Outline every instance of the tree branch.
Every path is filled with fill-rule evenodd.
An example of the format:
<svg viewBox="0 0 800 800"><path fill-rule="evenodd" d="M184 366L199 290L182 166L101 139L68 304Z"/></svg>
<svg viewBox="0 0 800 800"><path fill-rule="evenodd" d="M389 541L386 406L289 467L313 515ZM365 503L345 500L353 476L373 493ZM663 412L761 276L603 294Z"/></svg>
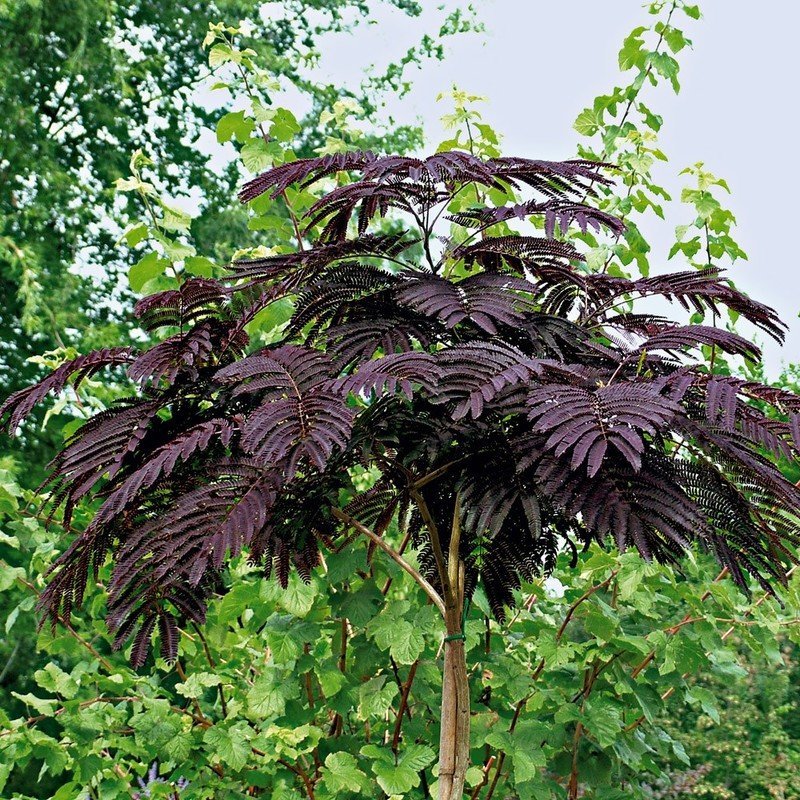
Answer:
<svg viewBox="0 0 800 800"><path fill-rule="evenodd" d="M419 490L412 485L409 493L416 503L425 524L429 532L431 547L435 560L440 581L445 599L451 594L451 590L448 573L441 544L438 528L427 504ZM441 610L444 616L444 603Z"/></svg>
<svg viewBox="0 0 800 800"><path fill-rule="evenodd" d="M443 599L429 582L407 561L379 536L370 529L340 509L332 507L330 512L339 520L371 540L408 574L412 577L428 596L443 616L445 609Z"/></svg>

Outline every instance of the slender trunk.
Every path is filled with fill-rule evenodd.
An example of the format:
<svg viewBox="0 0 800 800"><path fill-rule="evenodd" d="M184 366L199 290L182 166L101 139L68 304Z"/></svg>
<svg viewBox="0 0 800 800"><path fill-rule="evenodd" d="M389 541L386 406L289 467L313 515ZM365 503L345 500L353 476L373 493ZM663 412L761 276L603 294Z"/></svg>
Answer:
<svg viewBox="0 0 800 800"><path fill-rule="evenodd" d="M463 640L446 642L444 664L439 763L439 800L462 800L465 777L469 762L470 714L468 680Z"/></svg>
<svg viewBox="0 0 800 800"><path fill-rule="evenodd" d="M470 745L470 699L464 640L462 626L463 596L463 562L461 562L459 579L452 582L451 602L447 604L445 616L446 637L444 655L439 762L439 800L462 800L464 788L465 775L469 765Z"/></svg>

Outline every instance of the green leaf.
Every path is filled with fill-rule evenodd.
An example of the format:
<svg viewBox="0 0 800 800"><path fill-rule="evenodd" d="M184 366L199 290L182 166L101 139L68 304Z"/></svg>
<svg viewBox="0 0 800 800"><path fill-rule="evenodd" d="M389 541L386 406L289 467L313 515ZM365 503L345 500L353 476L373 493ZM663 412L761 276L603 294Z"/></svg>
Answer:
<svg viewBox="0 0 800 800"><path fill-rule="evenodd" d="M335 663L328 662L320 664L318 661L315 665L315 672L321 688L325 697L330 698L337 694L347 683L347 678Z"/></svg>
<svg viewBox="0 0 800 800"><path fill-rule="evenodd" d="M294 115L288 110L284 108L278 108L275 112L270 129L270 136L280 142L290 142L301 129Z"/></svg>
<svg viewBox="0 0 800 800"><path fill-rule="evenodd" d="M394 682L387 682L386 676L378 676L367 681L359 687L359 694L358 715L363 720L373 717L382 717L389 708L394 698L398 693L398 689Z"/></svg>
<svg viewBox="0 0 800 800"><path fill-rule="evenodd" d="M584 620L584 626L588 632L603 641L608 642L614 635L618 628L619 622L614 616L607 614L599 605L592 605L589 610Z"/></svg>
<svg viewBox="0 0 800 800"><path fill-rule="evenodd" d="M617 577L617 583L619 595L619 599L626 602L633 597L646 575L654 574L654 569L649 565L637 556L635 559L629 559L624 562Z"/></svg>
<svg viewBox="0 0 800 800"><path fill-rule="evenodd" d="M189 230L192 218L188 213L179 208L167 204L162 201L161 203L163 214L160 225L164 230L176 232L185 232Z"/></svg>
<svg viewBox="0 0 800 800"><path fill-rule="evenodd" d="M70 756L61 743L54 739L47 737L37 740L32 753L38 758L43 759L43 765L39 774L39 777L49 772L52 775L57 775L63 772L70 760Z"/></svg>
<svg viewBox="0 0 800 800"><path fill-rule="evenodd" d="M367 775L358 768L356 759L352 754L345 752L336 752L328 755L325 759L321 779L327 789L334 796L340 793L349 793L365 789L367 785Z"/></svg>
<svg viewBox="0 0 800 800"><path fill-rule="evenodd" d="M224 143L230 141L235 138L242 144L246 143L255 129L255 124L252 119L246 118L243 111L228 112L218 121L216 132L218 143Z"/></svg>
<svg viewBox="0 0 800 800"><path fill-rule="evenodd" d="M144 223L138 223L128 227L120 238L120 241L124 240L129 247L133 247L148 237L148 226Z"/></svg>
<svg viewBox="0 0 800 800"><path fill-rule="evenodd" d="M683 635L677 634L668 639L665 649L664 657L659 669L660 674L667 674L673 671L681 673L694 671L707 664L707 658L704 650L700 643Z"/></svg>
<svg viewBox="0 0 800 800"><path fill-rule="evenodd" d="M91 753L83 756L77 763L78 769L78 774L81 781L85 784L90 782L104 767L104 762L102 758L95 754Z"/></svg>
<svg viewBox="0 0 800 800"><path fill-rule="evenodd" d="M177 683L175 687L178 692L185 697L195 699L203 695L206 689L213 686L217 686L220 682L220 678L214 674L206 672L194 672L188 676L186 681Z"/></svg>
<svg viewBox="0 0 800 800"><path fill-rule="evenodd" d="M202 256L189 256L184 261L184 266L187 273L202 277L212 277L216 268L214 262L207 258Z"/></svg>
<svg viewBox="0 0 800 800"><path fill-rule="evenodd" d="M594 695L587 701L584 725L594 737L602 748L611 747L622 733L622 717L620 708L614 701L604 695Z"/></svg>
<svg viewBox="0 0 800 800"><path fill-rule="evenodd" d="M251 751L250 742L253 732L246 722L239 722L226 728L221 725L216 725L206 730L203 739L204 743L209 746L215 756L217 761L228 770L239 771L247 764Z"/></svg>
<svg viewBox="0 0 800 800"><path fill-rule="evenodd" d="M158 232L154 237L162 246L168 259L173 262L182 261L187 258L195 255L196 251L192 245L180 242L169 238Z"/></svg>
<svg viewBox="0 0 800 800"><path fill-rule="evenodd" d="M639 26L632 31L625 39L622 47L619 53L618 60L620 70L624 72L635 66L641 66L644 60L645 56L642 48L644 43L642 35L647 29L645 26Z"/></svg>
<svg viewBox="0 0 800 800"><path fill-rule="evenodd" d="M193 750L194 746L194 741L192 735L188 733L181 732L173 735L163 746L163 750L171 760L179 763L184 761L189 757Z"/></svg>
<svg viewBox="0 0 800 800"><path fill-rule="evenodd" d="M163 274L166 269L169 265L169 261L160 257L154 251L147 254L131 267L128 274L129 282L131 289L135 292L140 292L147 282Z"/></svg>
<svg viewBox="0 0 800 800"><path fill-rule="evenodd" d="M603 119L594 111L587 108L580 113L573 123L573 127L579 134L587 136L593 136L597 131Z"/></svg>
<svg viewBox="0 0 800 800"><path fill-rule="evenodd" d="M290 666L298 659L302 652L302 642L292 629L292 623L296 621L294 617L287 615L273 615L268 622L265 630L266 640L276 664Z"/></svg>
<svg viewBox="0 0 800 800"><path fill-rule="evenodd" d="M254 173L259 173L269 168L280 153L280 147L276 144L268 145L263 139L259 138L248 142L244 145L240 152L240 156L243 164L248 171Z"/></svg>
<svg viewBox="0 0 800 800"><path fill-rule="evenodd" d="M682 31L671 26L669 26L664 31L664 38L673 53L677 53L685 47L689 43Z"/></svg>
<svg viewBox="0 0 800 800"><path fill-rule="evenodd" d="M388 796L405 796L420 783L419 774L412 769L402 764L393 765L382 762L373 762L372 769L376 776L378 784Z"/></svg>
<svg viewBox="0 0 800 800"><path fill-rule="evenodd" d="M11 587L15 583L18 578L25 578L25 570L20 567L12 567L3 562L0 562L0 591L4 591Z"/></svg>
<svg viewBox="0 0 800 800"><path fill-rule="evenodd" d="M209 66L214 69L223 64L233 60L233 52L231 47L226 43L218 43L211 48L208 55Z"/></svg>
<svg viewBox="0 0 800 800"><path fill-rule="evenodd" d="M720 716L716 697L710 690L697 686L693 686L685 692L686 701L694 705L699 704L702 709L712 720L715 724L719 724L720 720Z"/></svg>
<svg viewBox="0 0 800 800"><path fill-rule="evenodd" d="M164 747L181 731L182 727L178 717L170 708L169 702L165 699L152 700L148 699L143 710L130 718L130 726L136 731L136 739L138 743L159 750ZM103 724L99 721L98 728Z"/></svg>
<svg viewBox="0 0 800 800"><path fill-rule="evenodd" d="M373 618L384 599L373 579L365 582L355 592L341 593L334 596L332 604L335 608L337 615L349 619L354 626L362 626L366 624Z"/></svg>
<svg viewBox="0 0 800 800"><path fill-rule="evenodd" d="M72 699L78 692L79 684L73 679L71 675L63 671L55 664L51 662L46 665L43 669L38 670L34 673L34 677L38 685L47 690L68 699Z"/></svg>
<svg viewBox="0 0 800 800"><path fill-rule="evenodd" d="M340 552L334 552L327 559L328 570L327 575L328 580L334 585L353 578L359 570L363 570L367 567L366 556L366 549L362 547L349 547ZM289 304L285 309L284 313L290 316L293 310L293 305ZM271 304L270 309L277 304Z"/></svg>
<svg viewBox="0 0 800 800"><path fill-rule="evenodd" d="M13 627L19 615L20 610L20 606L18 605L13 608L13 609L8 615L6 619L4 627L7 634Z"/></svg>
<svg viewBox="0 0 800 800"><path fill-rule="evenodd" d="M281 591L279 599L281 604L287 612L297 617L305 617L309 612L314 604L314 600L317 594L317 588L314 582L304 583L298 574L293 572L290 576L287 588Z"/></svg>
<svg viewBox="0 0 800 800"><path fill-rule="evenodd" d="M648 55L653 66L658 73L670 80L673 89L677 94L681 88L678 80L679 64L674 58L667 53L661 53L655 52Z"/></svg>
<svg viewBox="0 0 800 800"><path fill-rule="evenodd" d="M418 772L424 769L434 761L436 755L433 749L427 746L419 744L413 744L406 747L400 754L400 763Z"/></svg>
<svg viewBox="0 0 800 800"><path fill-rule="evenodd" d="M21 694L12 690L11 694L22 702L36 710L38 714L51 717L57 704L57 700L48 698L40 698L30 693Z"/></svg>
<svg viewBox="0 0 800 800"><path fill-rule="evenodd" d="M396 661L403 664L411 664L420 656L424 648L424 639L420 630L409 621L398 616L408 607L407 603L401 604L395 603L387 607L386 611L373 619L367 627L367 632L382 650L388 650Z"/></svg>
<svg viewBox="0 0 800 800"><path fill-rule="evenodd" d="M589 269L594 272L601 271L605 265L611 252L610 248L606 245L602 245L597 247L592 248L586 252L586 264Z"/></svg>
<svg viewBox="0 0 800 800"><path fill-rule="evenodd" d="M254 715L261 718L281 716L285 712L286 702L286 688L282 683L276 682L276 671L268 671L258 677L246 696L248 708Z"/></svg>

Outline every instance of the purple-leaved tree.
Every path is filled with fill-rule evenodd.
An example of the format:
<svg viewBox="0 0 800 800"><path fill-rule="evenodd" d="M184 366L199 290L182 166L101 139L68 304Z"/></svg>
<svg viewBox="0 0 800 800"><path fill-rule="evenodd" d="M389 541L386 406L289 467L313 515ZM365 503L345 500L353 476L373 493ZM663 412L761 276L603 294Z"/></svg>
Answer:
<svg viewBox="0 0 800 800"><path fill-rule="evenodd" d="M635 547L646 559L674 561L695 545L711 550L744 589L752 579L768 590L782 579L798 539L793 517L800 509L800 490L783 478L772 457L795 457L800 444L800 397L738 377L712 375L702 347L757 360L758 347L730 331L630 311L636 298L660 297L713 318L726 307L779 340L784 328L772 310L739 293L717 270L689 271L632 280L586 269L581 254L561 235L572 224L620 233L621 222L586 203L608 181L604 165L580 160L557 163L518 158L481 159L453 150L421 159L358 152L301 160L275 167L244 187L243 202L336 175L345 182L323 195L306 216L304 238L294 252L235 262L224 281L196 278L138 301L135 311L143 327L166 335L148 350L106 349L73 359L36 385L10 396L0 411L12 431L42 398L105 368L125 368L137 391L81 426L53 462L49 499L66 514L83 497L103 499L92 522L59 559L39 605L56 622L81 602L89 576L110 556L113 562L107 617L118 647L133 637L132 661L142 666L157 626L163 657L176 657L180 621L200 623L228 559L244 551L285 585L292 565L306 579L318 563L320 543L329 547L338 535L364 535L412 576L442 615L445 634L439 776L441 800L461 797L469 755L470 703L462 621L466 602L479 582L499 618L521 582L551 570L558 552L612 541L619 548ZM252 350L246 326L262 309L282 298L292 298L294 311L279 343ZM378 476L370 489L356 492L352 474L361 466ZM491 208L482 198L512 191L521 202ZM399 547L384 536L395 520L406 535ZM503 224L513 220L538 222L526 236ZM477 205L456 210L452 200L469 190ZM370 232L391 211L395 232ZM453 222L456 235L437 236L437 222ZM406 558L408 544L416 549L419 568Z"/></svg>

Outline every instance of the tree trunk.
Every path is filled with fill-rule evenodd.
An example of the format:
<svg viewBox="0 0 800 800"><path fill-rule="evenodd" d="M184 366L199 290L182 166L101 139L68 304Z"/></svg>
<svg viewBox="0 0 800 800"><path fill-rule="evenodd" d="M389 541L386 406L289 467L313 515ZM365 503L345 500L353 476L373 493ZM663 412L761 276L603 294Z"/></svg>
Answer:
<svg viewBox="0 0 800 800"><path fill-rule="evenodd" d="M446 610L445 622L447 637L444 647L444 658L439 761L439 800L462 800L465 776L469 763L470 739L470 701L467 668L461 618L464 599L463 592L455 591L454 602Z"/></svg>

